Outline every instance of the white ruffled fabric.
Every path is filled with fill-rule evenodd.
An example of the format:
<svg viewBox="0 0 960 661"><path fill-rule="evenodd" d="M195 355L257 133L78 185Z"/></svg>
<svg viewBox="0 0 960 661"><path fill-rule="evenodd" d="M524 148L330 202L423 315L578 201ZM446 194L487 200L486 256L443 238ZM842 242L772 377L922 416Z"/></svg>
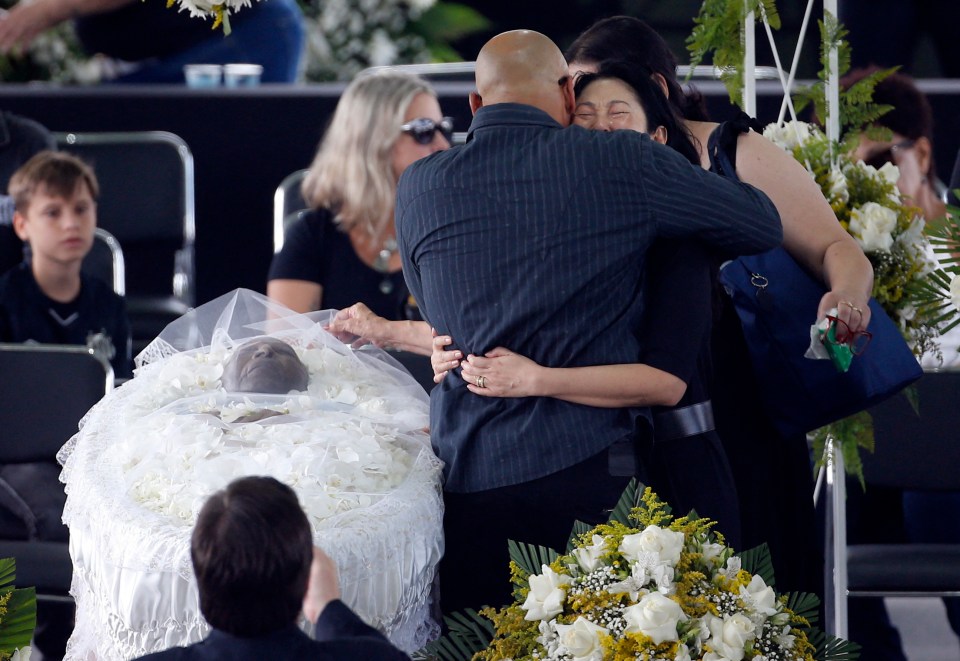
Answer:
<svg viewBox="0 0 960 661"><path fill-rule="evenodd" d="M209 629L201 615L189 554L191 528L206 497L242 475L270 475L294 487L313 527L315 540L338 564L344 602L403 649L412 653L440 631L430 616L430 591L442 549L441 463L432 453L427 435L428 399L422 389L400 366L379 350L352 351L323 330L318 318L296 315L252 292L239 291L200 308L189 318L175 323L139 357L136 377L110 394L84 417L79 433L65 445L60 455L68 497L65 512L74 567L72 591L77 603L77 623L67 651L67 659L123 659L201 640ZM223 363L235 346L266 331L292 344L311 374L308 392L285 395L228 394L219 386ZM240 422L241 417L265 409L280 414L255 422Z"/></svg>

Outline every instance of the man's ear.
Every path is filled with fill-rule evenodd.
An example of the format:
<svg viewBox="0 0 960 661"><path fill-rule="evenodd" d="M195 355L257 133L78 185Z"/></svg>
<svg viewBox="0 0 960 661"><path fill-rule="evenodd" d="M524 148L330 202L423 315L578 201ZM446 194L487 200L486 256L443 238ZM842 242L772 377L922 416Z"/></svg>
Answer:
<svg viewBox="0 0 960 661"><path fill-rule="evenodd" d="M476 113L483 105L482 97L476 92L471 92L469 95L469 103L472 115L475 115Z"/></svg>
<svg viewBox="0 0 960 661"><path fill-rule="evenodd" d="M932 166L932 146L929 139L925 136L921 136L914 141L914 149L921 175L927 180L930 174Z"/></svg>
<svg viewBox="0 0 960 661"><path fill-rule="evenodd" d="M26 226L27 219L25 215L19 211L15 211L13 217L13 227L16 234L22 241L29 241L29 235Z"/></svg>
<svg viewBox="0 0 960 661"><path fill-rule="evenodd" d="M569 123L572 123L576 107L576 99L574 89L574 77L569 75L563 87L564 104L565 106L564 110L569 117Z"/></svg>

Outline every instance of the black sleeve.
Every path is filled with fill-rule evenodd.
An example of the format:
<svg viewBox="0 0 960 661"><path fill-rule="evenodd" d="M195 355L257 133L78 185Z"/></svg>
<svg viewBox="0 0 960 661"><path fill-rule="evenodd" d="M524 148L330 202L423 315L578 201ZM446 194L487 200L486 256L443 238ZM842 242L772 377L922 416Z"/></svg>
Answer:
<svg viewBox="0 0 960 661"><path fill-rule="evenodd" d="M268 274L268 280L285 279L308 281L323 285L323 248L326 230L332 226L324 216L327 212L322 209L305 214L293 222L285 232L284 242L281 251L274 255Z"/></svg>
<svg viewBox="0 0 960 661"><path fill-rule="evenodd" d="M710 332L712 311L711 254L703 245L692 241L658 240L649 252L645 288L646 305L640 339L642 350L640 362L669 373L689 384L696 373L698 358L706 336Z"/></svg>
<svg viewBox="0 0 960 661"><path fill-rule="evenodd" d="M651 142L640 152L647 162L641 172L648 205L656 223L658 236L673 239L698 239L726 256L735 256L758 253L780 246L783 237L780 217L774 205L763 192L747 184L716 175L692 164L671 148Z"/></svg>
<svg viewBox="0 0 960 661"><path fill-rule="evenodd" d="M327 641L331 642L346 639L361 639L373 642L380 642L389 645L389 641L379 632L365 623L348 607L341 600L334 600L324 608L316 624L314 637L318 641ZM404 659L409 658L397 649L398 659Z"/></svg>

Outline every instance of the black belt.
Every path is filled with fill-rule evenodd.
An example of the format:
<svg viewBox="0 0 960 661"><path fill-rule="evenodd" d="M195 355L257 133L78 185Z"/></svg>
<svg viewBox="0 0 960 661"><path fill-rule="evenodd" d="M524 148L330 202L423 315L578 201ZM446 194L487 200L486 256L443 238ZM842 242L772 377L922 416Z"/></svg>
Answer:
<svg viewBox="0 0 960 661"><path fill-rule="evenodd" d="M704 433L715 429L711 400L706 401L680 408L655 413L653 422L655 442L669 441Z"/></svg>

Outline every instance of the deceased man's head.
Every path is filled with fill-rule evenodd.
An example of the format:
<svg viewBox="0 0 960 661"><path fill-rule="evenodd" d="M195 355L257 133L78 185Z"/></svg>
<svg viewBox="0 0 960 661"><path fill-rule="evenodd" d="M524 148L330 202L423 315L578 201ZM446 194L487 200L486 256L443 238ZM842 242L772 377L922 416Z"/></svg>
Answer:
<svg viewBox="0 0 960 661"><path fill-rule="evenodd" d="M249 392L279 394L285 394L292 390L306 390L308 382L308 371L300 360L291 346L280 340L272 338L258 338L241 345L225 363L222 381L224 388L229 392Z"/></svg>

